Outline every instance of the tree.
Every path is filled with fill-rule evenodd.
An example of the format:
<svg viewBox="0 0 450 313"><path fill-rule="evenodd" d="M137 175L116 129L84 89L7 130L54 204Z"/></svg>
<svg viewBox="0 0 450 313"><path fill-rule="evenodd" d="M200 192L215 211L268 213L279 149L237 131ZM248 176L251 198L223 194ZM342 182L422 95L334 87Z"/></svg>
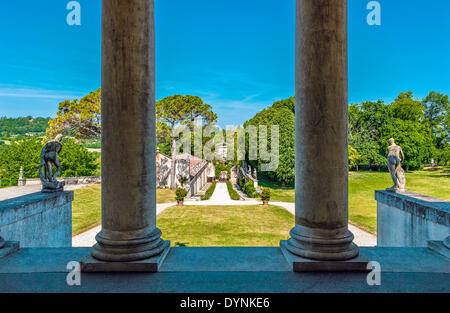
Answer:
<svg viewBox="0 0 450 313"><path fill-rule="evenodd" d="M376 166L380 170L381 165L385 164L385 158L384 151L380 143L380 138L385 127L387 125L392 122L392 114L388 107L381 99L376 102L368 101L357 104L351 104L349 107L349 145L358 151L361 157L353 161L357 162L356 166L363 164L367 164L370 166Z"/></svg>
<svg viewBox="0 0 450 313"><path fill-rule="evenodd" d="M385 147L387 147L389 138L394 138L397 144L402 146L405 156L404 164L407 170L410 168L421 168L424 163L430 159L433 143L429 121L425 117L425 108L421 101L414 99L411 90L405 93L401 93L389 107L391 109L393 118L392 122L383 126L383 133L380 139L381 144L384 150L384 154L387 155Z"/></svg>
<svg viewBox="0 0 450 313"><path fill-rule="evenodd" d="M398 96L395 100L390 106L394 118L397 118L403 120L408 120L418 122L424 121L424 114L425 108L420 101L413 98L413 91L408 91L404 93L400 92Z"/></svg>
<svg viewBox="0 0 450 313"><path fill-rule="evenodd" d="M101 89L99 89L78 100L71 101L67 100L60 103L56 118L55 118L49 122L49 127L47 130L47 136L50 138L54 138L57 134L70 135L78 139L92 139L100 143L101 133Z"/></svg>
<svg viewBox="0 0 450 313"><path fill-rule="evenodd" d="M44 144L36 137L28 137L21 140L11 142L11 144L0 151L0 180L9 179L16 180L19 178L20 168L23 167L24 178L35 178L39 177L38 170L40 163L40 154Z"/></svg>
<svg viewBox="0 0 450 313"><path fill-rule="evenodd" d="M361 156L357 150L350 145L349 146L349 153L348 151L349 159L349 167L352 168L356 168L357 171L358 169L359 160L361 159Z"/></svg>
<svg viewBox="0 0 450 313"><path fill-rule="evenodd" d="M190 127L192 130L195 119L200 118L208 125L216 121L218 116L212 111L212 107L208 104L204 103L200 97L188 95L185 96L181 95L174 95L164 98L156 103L156 115L159 122L166 123L171 130L174 130L177 125L182 125ZM172 152L171 189L175 189L175 162L177 144L176 143L180 135L175 135L173 131L171 132Z"/></svg>
<svg viewBox="0 0 450 313"><path fill-rule="evenodd" d="M406 120L395 118L392 124L388 125L382 138L380 138L381 144L387 157L387 153L386 149L389 144L389 138L394 138L396 143L402 147L405 155L405 159L402 163L406 168L406 170L413 169L418 169L422 167L424 163L430 159L432 146L431 132L428 124Z"/></svg>
<svg viewBox="0 0 450 313"><path fill-rule="evenodd" d="M159 121L157 121L156 124L156 137L157 146L161 152L167 155L171 155L171 138L170 133L171 135L172 130L167 124Z"/></svg>
<svg viewBox="0 0 450 313"><path fill-rule="evenodd" d="M72 139L68 139L63 142L63 147L59 156L60 161L61 165L61 177L73 177L90 176L94 176L99 166L97 160L97 154L90 152L82 145L78 144Z"/></svg>
<svg viewBox="0 0 450 313"><path fill-rule="evenodd" d="M244 128L250 125L254 125L259 131L259 126L263 125L267 126L267 143L268 147L271 147L271 125L279 125L279 161L278 168L274 171L266 173L266 176L284 185L293 183L295 179L295 116L293 103L295 104L294 98L290 98L285 100L275 102L272 107L267 108L258 113L251 119L244 124ZM258 155L257 165L262 165L261 155Z"/></svg>
<svg viewBox="0 0 450 313"><path fill-rule="evenodd" d="M37 137L28 137L24 139L15 141L0 151L0 179L11 179L16 181L19 177L20 168L23 167L25 178L39 178L38 172L40 161L40 156L43 146L43 142ZM90 153L84 146L75 143L74 139L69 139L63 142L63 147L59 155L59 159L62 166L61 177L67 177L90 176L95 175L98 167L97 157L94 153Z"/></svg>
<svg viewBox="0 0 450 313"><path fill-rule="evenodd" d="M431 126L433 138L433 141L437 149L443 149L447 146L450 141L449 133L450 129L449 125L450 119L450 104L448 96L438 92L432 91L422 100L422 103L425 108L425 117L429 122Z"/></svg>
<svg viewBox="0 0 450 313"><path fill-rule="evenodd" d="M0 117L0 135L5 137L9 137L15 135L23 135L31 133L36 134L44 134L48 125L50 118L46 118L40 117L34 118L30 116L25 117L14 118Z"/></svg>

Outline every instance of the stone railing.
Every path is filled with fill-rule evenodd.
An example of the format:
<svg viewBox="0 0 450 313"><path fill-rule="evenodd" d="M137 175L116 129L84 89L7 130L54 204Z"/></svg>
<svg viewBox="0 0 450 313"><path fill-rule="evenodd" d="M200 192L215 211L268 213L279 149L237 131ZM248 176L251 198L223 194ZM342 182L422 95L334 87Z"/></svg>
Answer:
<svg viewBox="0 0 450 313"><path fill-rule="evenodd" d="M195 176L191 178L191 179L188 186L188 193L190 196L194 196L206 185L207 181L207 176L208 162L205 161L201 163L202 167L203 168L199 169Z"/></svg>
<svg viewBox="0 0 450 313"><path fill-rule="evenodd" d="M64 177L58 178L58 181L63 181L68 185L77 185L86 184L101 183L101 176L87 176L83 177ZM21 186L30 186L41 185L41 182L39 178L34 178L36 179L22 179L20 184L18 185Z"/></svg>
<svg viewBox="0 0 450 313"><path fill-rule="evenodd" d="M22 248L33 247L49 247L53 248L62 247L72 247L72 211L73 191L66 191L53 194L35 193L6 200L0 202L0 236L7 241L19 241Z"/></svg>
<svg viewBox="0 0 450 313"><path fill-rule="evenodd" d="M375 191L375 198L377 201L377 240L378 246L417 247L426 247L429 241L433 240L442 241L448 236L448 232L450 225L450 201L443 200L411 192L397 193L385 191Z"/></svg>
<svg viewBox="0 0 450 313"><path fill-rule="evenodd" d="M246 184L249 181L253 181L255 189L256 188L258 188L258 180L255 178L245 170L244 169L243 167L239 167L238 174L238 181L242 179L244 179Z"/></svg>

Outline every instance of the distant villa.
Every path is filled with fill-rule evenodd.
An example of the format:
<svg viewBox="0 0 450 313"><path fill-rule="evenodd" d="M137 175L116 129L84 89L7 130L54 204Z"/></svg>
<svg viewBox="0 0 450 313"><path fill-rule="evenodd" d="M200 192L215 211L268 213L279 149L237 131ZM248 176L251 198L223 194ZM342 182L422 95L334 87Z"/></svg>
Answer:
<svg viewBox="0 0 450 313"><path fill-rule="evenodd" d="M227 143L223 141L222 142L215 145L215 151L216 157L214 157L218 160L221 160L225 162L227 159Z"/></svg>

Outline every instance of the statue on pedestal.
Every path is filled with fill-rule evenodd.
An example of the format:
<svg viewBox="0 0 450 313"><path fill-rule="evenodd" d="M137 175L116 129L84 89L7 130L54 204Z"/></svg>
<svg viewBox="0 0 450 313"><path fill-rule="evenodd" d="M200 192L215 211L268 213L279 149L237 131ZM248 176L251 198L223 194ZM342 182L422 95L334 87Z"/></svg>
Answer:
<svg viewBox="0 0 450 313"><path fill-rule="evenodd" d="M62 144L60 142L62 135L58 135L54 140L50 141L46 144L42 150L40 158L39 176L42 183L42 193L51 193L63 191L65 182L58 182L56 179L60 172L61 168L58 156L62 148ZM57 168L53 174L52 168L52 164Z"/></svg>
<svg viewBox="0 0 450 313"><path fill-rule="evenodd" d="M26 184L26 180L24 178L24 171L22 165L20 168L18 183L18 186L25 186Z"/></svg>
<svg viewBox="0 0 450 313"><path fill-rule="evenodd" d="M385 189L388 191L401 192L405 192L405 186L406 182L405 175L404 171L401 166L401 163L405 158L404 154L401 147L395 144L394 138L388 140L390 145L388 149L387 165L393 181L394 185L390 188Z"/></svg>

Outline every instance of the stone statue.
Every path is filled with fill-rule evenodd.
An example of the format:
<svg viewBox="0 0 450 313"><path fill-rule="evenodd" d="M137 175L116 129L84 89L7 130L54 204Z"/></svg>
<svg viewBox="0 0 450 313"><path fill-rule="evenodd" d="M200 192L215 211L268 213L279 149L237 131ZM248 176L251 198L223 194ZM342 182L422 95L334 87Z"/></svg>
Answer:
<svg viewBox="0 0 450 313"><path fill-rule="evenodd" d="M253 176L255 179L259 178L257 176L257 170L258 169L254 168L253 172Z"/></svg>
<svg viewBox="0 0 450 313"><path fill-rule="evenodd" d="M18 186L25 186L26 184L26 180L24 179L24 175L23 166L21 166L20 169L18 182Z"/></svg>
<svg viewBox="0 0 450 313"><path fill-rule="evenodd" d="M54 140L50 141L46 144L42 150L40 158L39 176L42 183L42 193L50 193L62 191L66 182L58 182L56 179L60 172L61 168L58 156L62 148L62 144L60 142L62 135L58 135ZM53 174L52 168L52 164L57 168Z"/></svg>
<svg viewBox="0 0 450 313"><path fill-rule="evenodd" d="M389 145L388 150L387 165L389 170L394 184L391 188L387 188L388 191L403 192L405 191L405 186L406 182L404 170L402 169L401 164L405 157L401 147L395 144L394 140L392 137L389 141L390 147Z"/></svg>

